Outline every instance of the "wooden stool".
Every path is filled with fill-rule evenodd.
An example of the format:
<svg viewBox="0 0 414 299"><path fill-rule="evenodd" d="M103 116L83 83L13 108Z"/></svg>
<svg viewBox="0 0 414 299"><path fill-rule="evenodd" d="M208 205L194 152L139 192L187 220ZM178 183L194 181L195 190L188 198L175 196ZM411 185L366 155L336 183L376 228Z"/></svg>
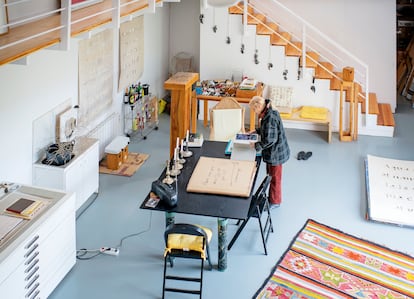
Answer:
<svg viewBox="0 0 414 299"><path fill-rule="evenodd" d="M110 144L106 146L105 151L107 158L107 167L112 170L116 170L120 167L122 163L126 161L128 156L128 145L130 141L129 137L121 136L117 136Z"/></svg>

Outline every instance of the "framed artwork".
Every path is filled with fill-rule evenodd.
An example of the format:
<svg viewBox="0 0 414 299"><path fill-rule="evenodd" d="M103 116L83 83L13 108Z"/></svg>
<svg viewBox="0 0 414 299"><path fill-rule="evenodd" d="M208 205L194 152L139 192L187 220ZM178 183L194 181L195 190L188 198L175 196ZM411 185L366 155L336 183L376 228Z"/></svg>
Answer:
<svg viewBox="0 0 414 299"><path fill-rule="evenodd" d="M102 0L71 0L72 8L73 9L77 9L92 5L104 1Z"/></svg>
<svg viewBox="0 0 414 299"><path fill-rule="evenodd" d="M8 16L7 11L6 0L0 0L0 35L4 34L8 32Z"/></svg>

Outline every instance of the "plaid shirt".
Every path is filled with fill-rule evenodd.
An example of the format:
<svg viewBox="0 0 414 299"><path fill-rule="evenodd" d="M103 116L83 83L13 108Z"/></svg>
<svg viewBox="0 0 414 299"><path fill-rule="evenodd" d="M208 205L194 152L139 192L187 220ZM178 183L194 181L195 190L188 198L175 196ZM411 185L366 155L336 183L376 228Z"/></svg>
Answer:
<svg viewBox="0 0 414 299"><path fill-rule="evenodd" d="M285 133L283 125L279 112L270 108L268 108L260 122L260 128L255 129L260 136L260 141L255 144L256 150L262 152L262 157L264 162L268 164L275 165L283 164L289 159L290 155L290 150Z"/></svg>

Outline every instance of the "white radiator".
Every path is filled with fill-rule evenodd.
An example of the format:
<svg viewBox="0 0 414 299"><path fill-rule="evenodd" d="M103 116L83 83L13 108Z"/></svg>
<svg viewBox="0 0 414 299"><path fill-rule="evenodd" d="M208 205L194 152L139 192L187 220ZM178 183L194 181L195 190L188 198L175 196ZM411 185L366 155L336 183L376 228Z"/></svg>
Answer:
<svg viewBox="0 0 414 299"><path fill-rule="evenodd" d="M120 119L119 114L114 113L109 116L92 130L87 134L87 137L99 139L99 161L105 156L105 148L114 138L120 134Z"/></svg>

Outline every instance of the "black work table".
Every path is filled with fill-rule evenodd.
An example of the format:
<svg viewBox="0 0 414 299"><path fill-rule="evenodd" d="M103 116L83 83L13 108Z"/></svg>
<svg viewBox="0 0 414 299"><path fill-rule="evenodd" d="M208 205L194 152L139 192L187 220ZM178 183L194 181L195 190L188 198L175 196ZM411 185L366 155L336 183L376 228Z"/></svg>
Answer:
<svg viewBox="0 0 414 299"><path fill-rule="evenodd" d="M204 140L203 144L201 148L189 148L194 154L188 158L187 157L179 176L177 185L178 191L178 205L172 208L160 201L156 207L152 208L144 206L149 199L149 193L139 208L143 209L156 210L166 212L166 226L174 222L174 213L181 213L206 216L218 217L218 229L219 253L218 270L225 270L227 266L226 256L227 252L227 219L246 219L250 205L255 184L260 164L260 157L256 158L257 167L249 197L238 197L213 194L195 193L186 191L189 180L200 156L219 158L229 158L225 154L225 150L227 142L210 141ZM165 176L166 168L158 179L162 180Z"/></svg>

